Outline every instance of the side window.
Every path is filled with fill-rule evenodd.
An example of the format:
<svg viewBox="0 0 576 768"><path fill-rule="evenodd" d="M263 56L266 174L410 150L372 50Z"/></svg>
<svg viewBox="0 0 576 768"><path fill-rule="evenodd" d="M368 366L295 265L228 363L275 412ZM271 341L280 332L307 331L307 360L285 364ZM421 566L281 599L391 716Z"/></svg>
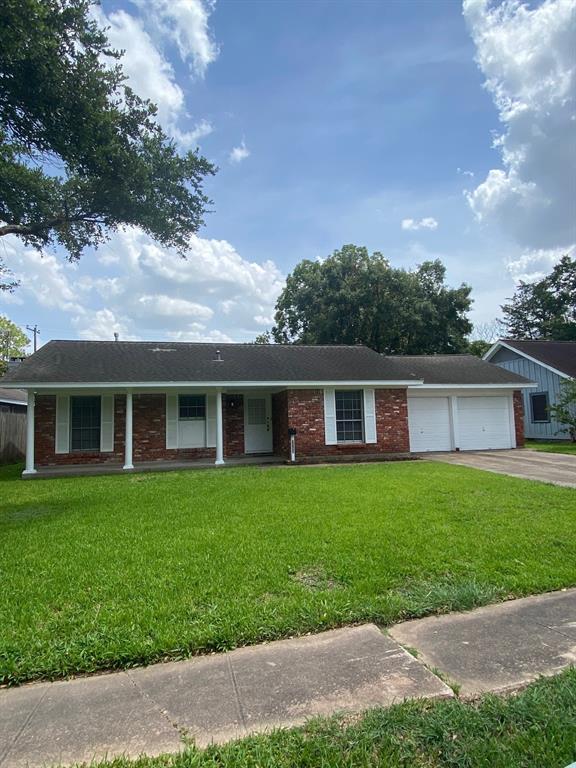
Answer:
<svg viewBox="0 0 576 768"><path fill-rule="evenodd" d="M549 407L548 393L530 393L531 405L531 415L533 423L544 422L550 422Z"/></svg>
<svg viewBox="0 0 576 768"><path fill-rule="evenodd" d="M362 390L352 391L335 391L336 424L337 438L337 442L362 442L364 438L363 429Z"/></svg>
<svg viewBox="0 0 576 768"><path fill-rule="evenodd" d="M206 399L205 395L179 395L179 420L206 419Z"/></svg>
<svg viewBox="0 0 576 768"><path fill-rule="evenodd" d="M100 451L101 405L101 396L71 396L70 401L70 446L72 451Z"/></svg>

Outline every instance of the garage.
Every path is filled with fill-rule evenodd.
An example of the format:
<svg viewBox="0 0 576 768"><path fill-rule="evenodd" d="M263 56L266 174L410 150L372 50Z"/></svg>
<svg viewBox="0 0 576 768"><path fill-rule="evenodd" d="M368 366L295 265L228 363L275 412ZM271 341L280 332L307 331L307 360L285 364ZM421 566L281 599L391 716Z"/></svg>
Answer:
<svg viewBox="0 0 576 768"><path fill-rule="evenodd" d="M458 395L442 396L412 396L408 398L408 415L410 446L412 452L448 451L457 449L464 450L508 449L515 446L511 397L507 395Z"/></svg>

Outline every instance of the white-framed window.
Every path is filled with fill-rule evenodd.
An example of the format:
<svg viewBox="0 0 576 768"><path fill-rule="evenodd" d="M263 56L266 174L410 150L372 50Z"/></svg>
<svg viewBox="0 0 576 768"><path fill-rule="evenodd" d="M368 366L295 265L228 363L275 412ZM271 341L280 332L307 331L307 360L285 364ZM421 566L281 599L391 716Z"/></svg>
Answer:
<svg viewBox="0 0 576 768"><path fill-rule="evenodd" d="M539 393L530 393L531 413L531 419L532 423L550 423L549 402L548 392L541 392Z"/></svg>
<svg viewBox="0 0 576 768"><path fill-rule="evenodd" d="M206 419L206 395L186 395L179 395L179 420Z"/></svg>
<svg viewBox="0 0 576 768"><path fill-rule="evenodd" d="M70 450L75 451L100 451L101 423L101 396L70 396Z"/></svg>
<svg viewBox="0 0 576 768"><path fill-rule="evenodd" d="M363 394L363 390L335 390L335 397L336 427L337 442L364 442Z"/></svg>

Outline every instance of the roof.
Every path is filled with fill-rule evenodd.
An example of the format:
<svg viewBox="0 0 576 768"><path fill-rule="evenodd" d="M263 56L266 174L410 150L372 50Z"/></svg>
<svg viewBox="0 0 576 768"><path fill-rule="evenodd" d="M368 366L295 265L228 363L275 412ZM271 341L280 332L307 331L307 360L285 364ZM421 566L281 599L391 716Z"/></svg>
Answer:
<svg viewBox="0 0 576 768"><path fill-rule="evenodd" d="M17 389L8 389L0 387L0 402L8 402L17 404L21 403L23 405L27 405L27 395L26 391Z"/></svg>
<svg viewBox="0 0 576 768"><path fill-rule="evenodd" d="M412 375L424 380L424 385L505 385L516 384L521 387L531 383L528 379L469 354L453 355L409 356L397 356L390 358L396 361L404 375Z"/></svg>
<svg viewBox="0 0 576 768"><path fill-rule="evenodd" d="M264 382L392 382L458 385L524 385L529 383L527 379L471 355L384 356L364 346L329 346L143 342L51 341L5 376L2 382L22 385L95 384L211 383Z"/></svg>
<svg viewBox="0 0 576 768"><path fill-rule="evenodd" d="M20 384L97 383L141 383L198 382L202 383L269 382L308 382L413 381L417 377L406 373L405 368L393 358L386 358L364 346L335 346L278 345L100 341L51 341L7 374L3 382ZM221 361L216 359L219 350Z"/></svg>
<svg viewBox="0 0 576 768"><path fill-rule="evenodd" d="M499 346L506 346L531 359L555 370L567 376L576 378L576 341L521 340L509 339L502 339L497 342L489 352L487 356L491 356Z"/></svg>

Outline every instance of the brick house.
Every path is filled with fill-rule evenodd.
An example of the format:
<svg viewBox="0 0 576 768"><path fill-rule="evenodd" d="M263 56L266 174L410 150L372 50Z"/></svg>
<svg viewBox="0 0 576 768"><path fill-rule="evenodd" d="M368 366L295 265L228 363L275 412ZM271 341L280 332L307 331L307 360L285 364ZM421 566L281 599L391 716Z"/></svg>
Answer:
<svg viewBox="0 0 576 768"><path fill-rule="evenodd" d="M429 450L508 448L522 445L523 436L521 388L533 386L527 379L469 355L414 357L383 356L363 346L321 346L187 343L51 341L2 379L2 386L25 389L28 394L28 439L25 475L33 475L43 468L93 464L126 471L161 462L180 465L195 462L222 464L245 457L269 457L286 461L392 458Z"/></svg>

